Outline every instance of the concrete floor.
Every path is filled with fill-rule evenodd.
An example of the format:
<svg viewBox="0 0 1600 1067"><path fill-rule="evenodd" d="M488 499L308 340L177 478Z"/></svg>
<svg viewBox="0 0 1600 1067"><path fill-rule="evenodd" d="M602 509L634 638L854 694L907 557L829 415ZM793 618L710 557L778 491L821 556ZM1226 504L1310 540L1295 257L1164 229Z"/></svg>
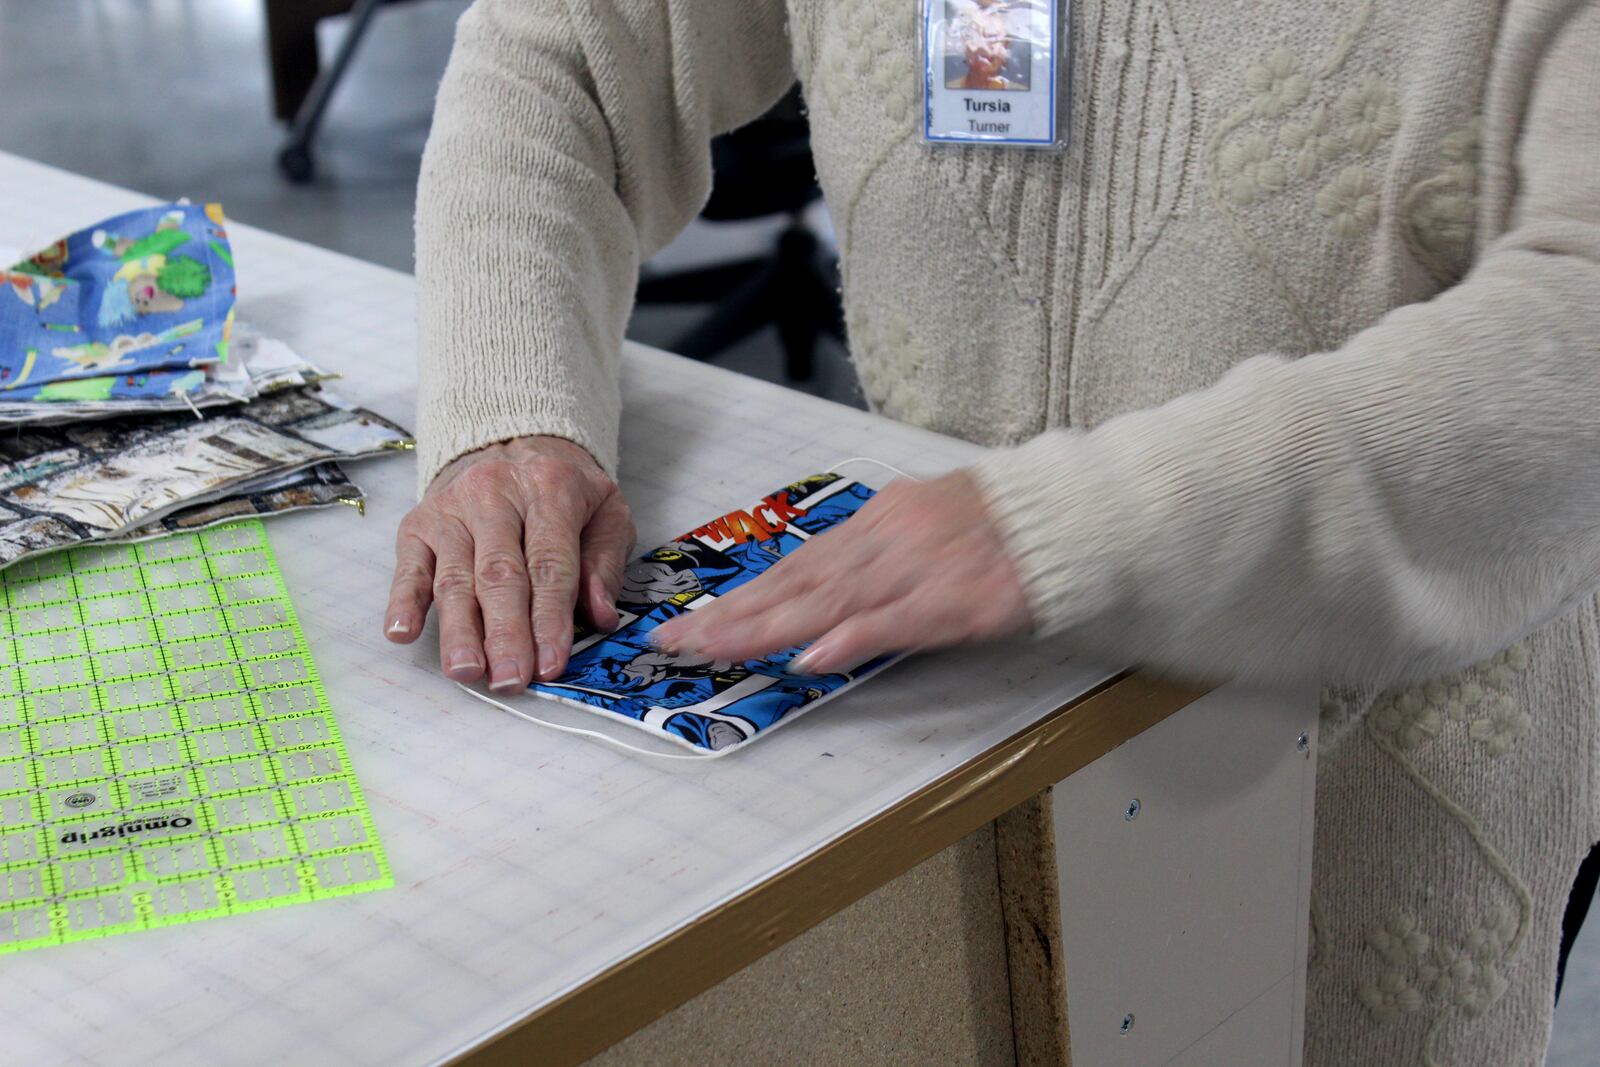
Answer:
<svg viewBox="0 0 1600 1067"><path fill-rule="evenodd" d="M235 219L406 271L412 268L412 211L415 180L435 89L464 0L429 0L382 10L332 108L316 146L319 178L309 186L293 187L279 178L273 163L281 132L270 115L259 0L0 0L0 97L8 101L0 127L0 149L159 196L220 200ZM1600 916L1597 910L1574 952L1547 1067L1594 1067L1600 1056ZM770 225L719 227L699 224L659 258L659 266L672 267L743 255L763 248L774 232ZM781 357L769 331L718 359L724 366L778 381ZM859 404L859 389L843 353L831 346L819 356L818 376L807 390ZM629 332L641 341L662 344L695 317L694 309L641 312ZM324 25L324 55L343 30L341 19ZM74 44L69 74L62 51L65 42Z"/></svg>

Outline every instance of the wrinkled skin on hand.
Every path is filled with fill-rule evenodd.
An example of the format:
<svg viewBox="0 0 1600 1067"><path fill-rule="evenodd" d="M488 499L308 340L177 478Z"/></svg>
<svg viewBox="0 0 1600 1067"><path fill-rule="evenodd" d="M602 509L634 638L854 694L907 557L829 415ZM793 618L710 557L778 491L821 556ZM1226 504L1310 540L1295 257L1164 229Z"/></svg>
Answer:
<svg viewBox="0 0 1600 1067"><path fill-rule="evenodd" d="M738 661L813 641L792 668L808 675L846 671L879 654L994 639L1028 629L1032 623L1023 585L970 474L960 471L927 482L895 481L869 501L849 521L810 540L759 577L706 606L662 625L653 633L658 646L671 652Z"/></svg>
<svg viewBox="0 0 1600 1067"><path fill-rule="evenodd" d="M583 448L559 437L527 437L493 445L460 457L442 470L400 525L396 543L396 563L384 632L394 643L411 643L420 636L430 607L438 614L440 658L447 676L467 683L487 675L491 689L510 693L526 687L534 677L547 680L560 676L570 655L574 614L580 611L594 627L608 632L618 624L615 604L635 535L631 514L616 484Z"/></svg>

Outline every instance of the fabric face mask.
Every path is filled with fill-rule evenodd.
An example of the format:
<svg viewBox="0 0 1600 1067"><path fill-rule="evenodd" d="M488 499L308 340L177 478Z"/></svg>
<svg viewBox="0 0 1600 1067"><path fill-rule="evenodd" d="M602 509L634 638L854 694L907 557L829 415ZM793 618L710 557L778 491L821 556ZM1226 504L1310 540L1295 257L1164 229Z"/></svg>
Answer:
<svg viewBox="0 0 1600 1067"><path fill-rule="evenodd" d="M0 272L0 393L8 400L105 400L195 391L205 379L195 368L226 359L235 297L233 261L221 206L172 203L129 212L72 234Z"/></svg>
<svg viewBox="0 0 1600 1067"><path fill-rule="evenodd" d="M829 473L809 477L772 492L750 508L733 511L689 532L634 561L627 570L618 604L622 625L612 634L600 634L579 626L567 672L555 682L534 682L529 691L635 726L706 757L724 755L792 720L889 665L895 657L880 657L847 672L807 677L788 672L802 645L758 659L730 661L660 652L649 642L652 631L665 621L703 606L760 575L811 538L848 520L873 494L873 489L840 474ZM555 725L468 690L508 712L550 726Z"/></svg>

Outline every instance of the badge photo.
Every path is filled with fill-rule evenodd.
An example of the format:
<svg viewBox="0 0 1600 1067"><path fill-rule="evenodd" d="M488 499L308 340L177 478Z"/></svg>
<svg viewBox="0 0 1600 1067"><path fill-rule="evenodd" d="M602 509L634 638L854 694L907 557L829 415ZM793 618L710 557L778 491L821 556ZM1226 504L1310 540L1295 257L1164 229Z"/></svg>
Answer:
<svg viewBox="0 0 1600 1067"><path fill-rule="evenodd" d="M1049 0L921 0L924 107L922 138L927 143L947 142L1058 148L1066 146L1066 124L1062 119L1065 109L1066 5Z"/></svg>

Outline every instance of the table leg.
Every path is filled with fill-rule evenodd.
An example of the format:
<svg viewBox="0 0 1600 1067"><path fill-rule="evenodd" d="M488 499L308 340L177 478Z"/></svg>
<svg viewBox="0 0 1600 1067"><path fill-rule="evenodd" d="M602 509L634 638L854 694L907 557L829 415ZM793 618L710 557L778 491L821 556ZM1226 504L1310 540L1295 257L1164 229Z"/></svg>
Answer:
<svg viewBox="0 0 1600 1067"><path fill-rule="evenodd" d="M1316 692L1267 693L1230 685L1214 691L1084 768L1053 788L1051 799L1061 907L1062 953L1071 1062L1110 1067L1117 1065L1243 1063L1297 1067L1301 1063L1311 874L1317 711Z"/></svg>

